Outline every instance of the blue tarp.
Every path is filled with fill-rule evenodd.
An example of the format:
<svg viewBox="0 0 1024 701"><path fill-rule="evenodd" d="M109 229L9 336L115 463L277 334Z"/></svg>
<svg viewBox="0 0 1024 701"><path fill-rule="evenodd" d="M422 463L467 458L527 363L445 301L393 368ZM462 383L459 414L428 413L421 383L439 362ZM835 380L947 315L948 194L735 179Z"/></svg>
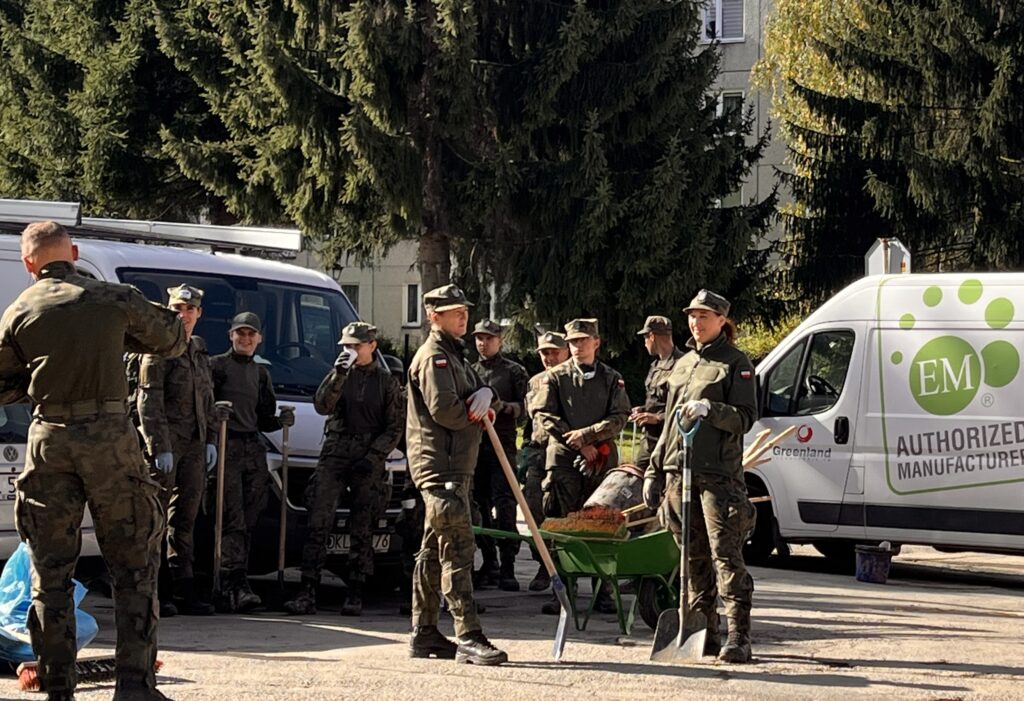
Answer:
<svg viewBox="0 0 1024 701"><path fill-rule="evenodd" d="M16 664L34 660L27 623L28 614L31 604L31 560L28 546L23 542L7 562L0 577L0 659ZM80 650L91 642L98 633L98 625L94 617L78 608L88 591L82 584L74 579L74 598L77 632L77 648Z"/></svg>

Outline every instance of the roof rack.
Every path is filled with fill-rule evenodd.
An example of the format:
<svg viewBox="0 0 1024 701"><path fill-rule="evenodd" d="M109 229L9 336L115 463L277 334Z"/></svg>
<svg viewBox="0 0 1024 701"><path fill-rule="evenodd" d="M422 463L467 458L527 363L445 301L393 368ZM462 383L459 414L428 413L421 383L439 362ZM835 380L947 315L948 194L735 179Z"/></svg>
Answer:
<svg viewBox="0 0 1024 701"><path fill-rule="evenodd" d="M213 251L245 253L293 258L301 249L302 238L300 230L294 229L212 225L153 221L82 217L79 203L24 200L0 199L0 228L11 230L33 221L53 220L69 228L74 235L114 240L187 246L209 246Z"/></svg>

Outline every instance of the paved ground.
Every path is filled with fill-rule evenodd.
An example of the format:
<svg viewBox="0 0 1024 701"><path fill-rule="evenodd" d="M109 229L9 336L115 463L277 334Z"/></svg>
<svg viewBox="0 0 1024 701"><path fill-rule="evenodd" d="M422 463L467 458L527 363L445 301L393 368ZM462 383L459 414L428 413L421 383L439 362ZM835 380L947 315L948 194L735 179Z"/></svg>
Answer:
<svg viewBox="0 0 1024 701"><path fill-rule="evenodd" d="M583 633L572 632L563 663L550 660L551 638L557 619L536 613L548 595L486 591L479 596L488 608L484 618L485 631L511 655L512 663L500 668L475 668L451 663L407 658L407 619L397 614L398 601L389 595L375 597L361 620L338 617L338 590L333 591L321 616L290 618L268 613L240 617L174 618L161 623L162 658L167 666L159 681L164 692L177 701L376 699L558 699L716 698L757 699L1024 699L1024 558L972 554L948 555L924 548L906 548L886 586L862 584L832 568L809 548L798 548L784 568L755 568L755 665L736 666L713 662L684 667L653 664L647 661L652 632L639 622L632 638L621 638L611 616L602 616ZM86 606L100 619L101 631L94 653L109 652L113 634L110 600L90 596ZM79 701L104 701L113 695L108 686L82 688ZM0 680L0 698L40 698L15 692L14 681ZM535 569L525 559L520 570L524 584Z"/></svg>

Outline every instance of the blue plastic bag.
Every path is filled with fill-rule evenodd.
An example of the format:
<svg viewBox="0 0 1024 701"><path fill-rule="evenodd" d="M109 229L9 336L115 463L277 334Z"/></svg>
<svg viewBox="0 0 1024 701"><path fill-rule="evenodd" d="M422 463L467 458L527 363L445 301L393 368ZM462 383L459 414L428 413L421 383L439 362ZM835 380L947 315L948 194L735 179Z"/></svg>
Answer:
<svg viewBox="0 0 1024 701"><path fill-rule="evenodd" d="M0 577L0 659L16 664L35 660L26 623L31 603L31 558L27 543L21 543L6 564ZM93 640L98 632L98 625L94 617L79 609L79 605L86 595L86 588L74 579L74 600L76 619L77 649L81 650Z"/></svg>

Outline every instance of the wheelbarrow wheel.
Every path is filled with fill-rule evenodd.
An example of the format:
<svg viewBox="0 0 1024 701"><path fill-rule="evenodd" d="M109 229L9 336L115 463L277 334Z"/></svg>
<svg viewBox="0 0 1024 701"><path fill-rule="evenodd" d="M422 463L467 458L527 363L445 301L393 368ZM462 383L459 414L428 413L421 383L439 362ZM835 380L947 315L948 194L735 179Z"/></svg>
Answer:
<svg viewBox="0 0 1024 701"><path fill-rule="evenodd" d="M659 616L664 611L678 608L677 594L675 590L679 582L674 580L673 585L667 585L653 578L644 578L641 582L637 597L638 611L645 624L653 630L657 628Z"/></svg>

